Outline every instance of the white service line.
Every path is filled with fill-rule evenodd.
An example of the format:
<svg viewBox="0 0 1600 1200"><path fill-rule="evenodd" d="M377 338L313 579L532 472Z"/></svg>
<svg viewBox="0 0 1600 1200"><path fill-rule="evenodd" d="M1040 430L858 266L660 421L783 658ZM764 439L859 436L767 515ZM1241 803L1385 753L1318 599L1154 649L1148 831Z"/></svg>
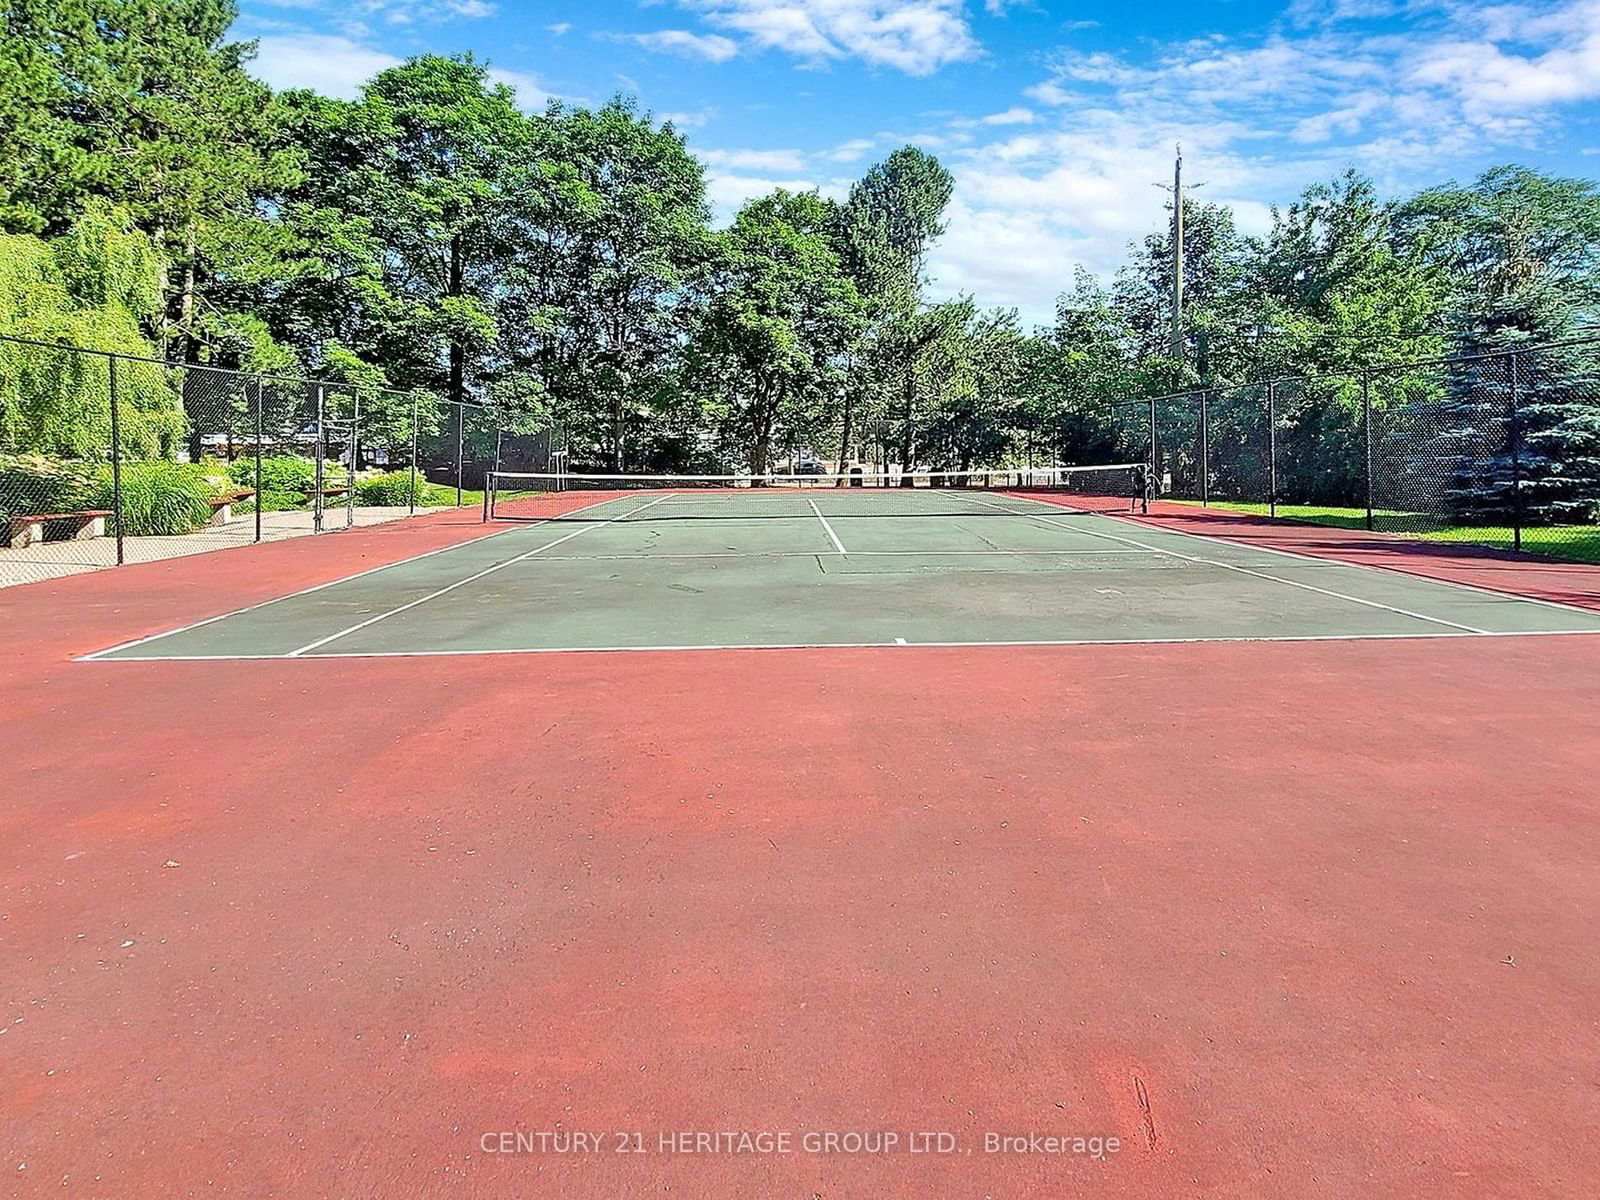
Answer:
<svg viewBox="0 0 1600 1200"><path fill-rule="evenodd" d="M1053 526L1128 545L1196 564L1212 566L1395 614L1475 634L1486 635L1491 631L1298 581L1217 560L1187 554L1115 535L1084 528L1082 524L1070 524L1031 512L1014 513ZM1009 512L1015 511L969 495L970 500Z"/></svg>
<svg viewBox="0 0 1600 1200"><path fill-rule="evenodd" d="M401 613L405 612L556 546L641 512L661 502L665 497L658 498L626 513L587 525L533 549L456 581L429 594L369 618L290 652L286 657L300 657L311 651Z"/></svg>
<svg viewBox="0 0 1600 1200"><path fill-rule="evenodd" d="M846 551L849 557L868 558L1035 557L1039 558L1108 557L1149 558L1150 552L1132 549L1049 549L1020 550L1004 549L927 551L923 550ZM813 551L728 551L699 553L571 554L545 556L543 562L644 561L718 559L814 559L819 556Z"/></svg>
<svg viewBox="0 0 1600 1200"><path fill-rule="evenodd" d="M1600 636L1600 629L1493 632L1478 634L1462 631L1316 635L1245 635L1214 637L961 641L919 641L752 643L568 646L392 651L335 652L309 657L305 661L564 654L609 654L750 651L795 651L884 649L992 649L1233 644L1431 641L1487 637L1497 639ZM132 656L98 661L113 663L142 662L288 661L288 654L239 654L235 655L208 655Z"/></svg>
<svg viewBox="0 0 1600 1200"><path fill-rule="evenodd" d="M813 499L808 498L808 503L828 535L840 556L848 556L848 552L834 530Z"/></svg>
<svg viewBox="0 0 1600 1200"><path fill-rule="evenodd" d="M134 639L81 656L75 661L94 661L105 656L204 627L229 618L242 615L285 601L308 595L384 571L418 562L438 555L464 549L510 533L563 519L610 502L617 497L608 497L554 517L543 518L529 525L515 526L438 548L321 583L154 634Z"/></svg>

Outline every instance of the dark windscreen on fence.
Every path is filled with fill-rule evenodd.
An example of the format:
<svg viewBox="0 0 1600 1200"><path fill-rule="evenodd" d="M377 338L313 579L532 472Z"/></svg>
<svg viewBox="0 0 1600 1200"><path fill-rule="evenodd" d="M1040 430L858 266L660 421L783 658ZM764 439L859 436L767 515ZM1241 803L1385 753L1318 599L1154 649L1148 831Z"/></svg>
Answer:
<svg viewBox="0 0 1600 1200"><path fill-rule="evenodd" d="M1124 457L1145 456L1165 497L1268 515L1452 542L1471 543L1600 561L1600 336L1322 376L1282 379L1141 401L1119 401L1104 411L1104 425Z"/></svg>

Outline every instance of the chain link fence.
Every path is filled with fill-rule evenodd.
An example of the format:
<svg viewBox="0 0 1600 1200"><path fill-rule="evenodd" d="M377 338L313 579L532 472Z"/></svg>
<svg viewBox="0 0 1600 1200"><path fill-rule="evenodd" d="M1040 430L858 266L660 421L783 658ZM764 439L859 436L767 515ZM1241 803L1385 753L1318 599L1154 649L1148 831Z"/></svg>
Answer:
<svg viewBox="0 0 1600 1200"><path fill-rule="evenodd" d="M1353 373L1283 379L1110 405L1104 417L1119 452L1151 461L1162 494L1169 498L1277 517L1600 562L1600 335L1444 359L1393 364Z"/></svg>
<svg viewBox="0 0 1600 1200"><path fill-rule="evenodd" d="M235 545L345 529L480 501L484 473L495 467L509 439L516 445L539 435L506 432L494 407L449 402L428 393L181 364L0 335L0 586L129 562L149 561Z"/></svg>

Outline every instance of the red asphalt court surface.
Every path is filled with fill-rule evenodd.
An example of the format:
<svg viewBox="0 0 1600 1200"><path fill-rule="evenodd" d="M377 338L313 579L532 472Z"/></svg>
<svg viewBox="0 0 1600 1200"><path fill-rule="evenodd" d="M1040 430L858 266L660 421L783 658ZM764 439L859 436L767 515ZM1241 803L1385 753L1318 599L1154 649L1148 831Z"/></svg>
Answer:
<svg viewBox="0 0 1600 1200"><path fill-rule="evenodd" d="M477 535L475 517L455 515L104 572L0 592L5 732L0 778L0 1188L8 1196L488 1197L509 1196L1591 1197L1600 1189L1600 788L1600 638L1560 636L1333 642L207 662L73 662L81 654ZM738 1130L792 1135L789 1154L663 1153L662 1134ZM1206 532L1328 554L1342 532L1201 515ZM1120 1138L1115 1154L986 1154L987 1133ZM604 1131L596 1152L485 1153L485 1134ZM806 1133L899 1131L895 1153L809 1153ZM1517 564L1516 577L1593 602L1597 571ZM1503 561L1428 555L1426 569L1506 572ZM953 1134L955 1154L910 1154L910 1131ZM617 1131L638 1132L645 1153L614 1153ZM1354 534L1350 558L1377 554L1380 539Z"/></svg>

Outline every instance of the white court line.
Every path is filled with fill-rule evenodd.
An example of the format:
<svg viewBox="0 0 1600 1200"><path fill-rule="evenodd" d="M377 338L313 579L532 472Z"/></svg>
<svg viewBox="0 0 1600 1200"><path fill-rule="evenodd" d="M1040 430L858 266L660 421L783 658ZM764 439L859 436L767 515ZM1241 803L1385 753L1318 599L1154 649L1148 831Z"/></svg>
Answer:
<svg viewBox="0 0 1600 1200"><path fill-rule="evenodd" d="M1403 567L1357 562L1291 551L1203 534L1167 529L1151 518L1140 514L1115 512L1088 514L1123 520L1156 530L1218 545L1257 551L1288 558L1314 565L1331 565L1348 567L1474 591L1497 599L1518 601L1591 617L1596 616L1596 610L1463 581L1441 579L1407 570ZM1294 522L1312 528L1317 527L1309 522ZM1068 509L1072 512L1089 512L1089 510ZM1445 547L1451 543L1428 543ZM1213 509L1199 511L1228 511Z"/></svg>
<svg viewBox="0 0 1600 1200"><path fill-rule="evenodd" d="M666 497L661 497L626 513L587 525L552 541L454 582L424 596L376 615L290 652L286 657L298 657L351 634L437 598L556 546L620 520L633 516L661 502Z"/></svg>
<svg viewBox="0 0 1600 1200"><path fill-rule="evenodd" d="M848 556L848 552L831 525L821 512L813 499L808 498L807 502L828 535L840 556Z"/></svg>
<svg viewBox="0 0 1600 1200"><path fill-rule="evenodd" d="M467 548L507 534L549 523L610 502L613 496L554 517L544 518L527 525L514 526L492 533L428 551L262 601L158 633L141 637L81 656L75 661L94 661L104 656L207 626L226 619L248 613L285 601L312 594L325 589L364 578L383 571L421 561L442 554Z"/></svg>
<svg viewBox="0 0 1600 1200"><path fill-rule="evenodd" d="M1018 550L997 548L978 550L943 550L939 551L907 550L874 551L852 550L847 552L849 557L943 558L954 557L986 557L1003 556L1065 558L1088 556L1142 558L1151 557L1151 552L1132 549L1050 549ZM819 556L813 551L761 552L729 552L605 554L587 555L580 554L544 556L541 562L629 561L638 560L759 559L786 558L814 559Z"/></svg>
<svg viewBox="0 0 1600 1200"><path fill-rule="evenodd" d="M1359 597L1232 564L1150 545L1134 540L1069 524L1036 513L1029 512L1016 514L1050 525L1091 536L1114 541L1194 563L1216 567L1399 615L1476 634L1486 634L1490 631ZM1013 511L969 495L969 500L1007 511Z"/></svg>
<svg viewBox="0 0 1600 1200"><path fill-rule="evenodd" d="M1290 635L1156 638L963 641L894 641L880 642L673 644L338 652L304 655L295 659L283 654L133 656L93 660L110 663L134 662L303 661L524 655L529 654L607 654L750 651L799 651L885 649L947 649L1087 647L1113 646L1421 641L1600 636L1600 629L1485 632L1433 632L1323 635Z"/></svg>

